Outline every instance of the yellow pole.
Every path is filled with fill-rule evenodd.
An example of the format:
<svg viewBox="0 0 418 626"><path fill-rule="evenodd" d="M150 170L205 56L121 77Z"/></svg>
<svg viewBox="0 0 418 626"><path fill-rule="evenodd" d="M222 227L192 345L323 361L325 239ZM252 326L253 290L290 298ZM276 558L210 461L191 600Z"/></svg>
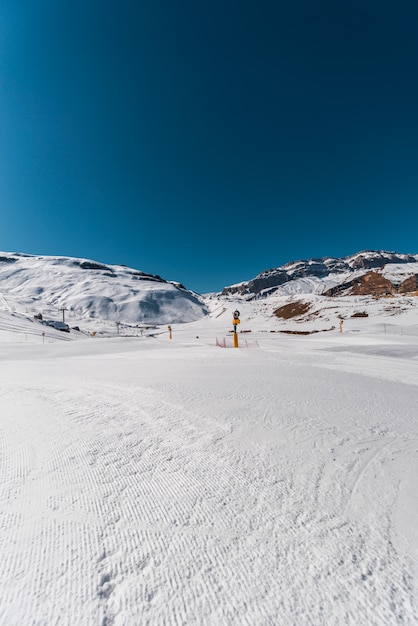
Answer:
<svg viewBox="0 0 418 626"><path fill-rule="evenodd" d="M172 329L170 325L168 326L169 334L169 338L171 341L172 337Z"/></svg>
<svg viewBox="0 0 418 626"><path fill-rule="evenodd" d="M234 331L234 348L238 348L238 344L237 325L240 324L239 314L239 311L236 310L233 315L233 320L232 320Z"/></svg>

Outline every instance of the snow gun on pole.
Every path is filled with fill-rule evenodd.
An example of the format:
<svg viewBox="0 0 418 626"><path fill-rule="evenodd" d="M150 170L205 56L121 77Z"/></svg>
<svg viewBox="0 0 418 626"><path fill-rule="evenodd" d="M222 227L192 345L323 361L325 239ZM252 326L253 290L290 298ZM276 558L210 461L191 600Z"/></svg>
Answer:
<svg viewBox="0 0 418 626"><path fill-rule="evenodd" d="M240 324L240 318L239 320L240 312L236 309L233 314L233 321L232 319L234 334L233 336L234 340L234 348L238 348L238 340L237 329L237 325Z"/></svg>

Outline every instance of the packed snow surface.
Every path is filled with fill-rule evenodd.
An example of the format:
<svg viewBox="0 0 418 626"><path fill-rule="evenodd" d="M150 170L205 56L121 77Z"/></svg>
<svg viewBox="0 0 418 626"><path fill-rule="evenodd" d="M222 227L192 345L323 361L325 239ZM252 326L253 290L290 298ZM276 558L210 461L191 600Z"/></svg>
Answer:
<svg viewBox="0 0 418 626"><path fill-rule="evenodd" d="M243 311L241 328L253 332L239 335L239 349L220 349L215 342L231 346L231 310L224 307L206 319L174 327L171 341L165 326L152 336L103 338L62 333L51 329L42 337L33 322L4 311L0 320L1 415L0 420L0 624L6 626L253 625L416 625L418 621L418 335L394 324L390 327L367 320L347 321L344 332L335 331L304 337L274 333Z"/></svg>

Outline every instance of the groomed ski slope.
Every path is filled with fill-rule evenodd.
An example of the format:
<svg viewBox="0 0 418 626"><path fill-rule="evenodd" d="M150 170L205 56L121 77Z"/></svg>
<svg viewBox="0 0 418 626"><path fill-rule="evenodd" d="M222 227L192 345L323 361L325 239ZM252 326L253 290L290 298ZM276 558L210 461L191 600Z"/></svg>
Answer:
<svg viewBox="0 0 418 626"><path fill-rule="evenodd" d="M151 338L88 339L70 342L1 343L0 358L0 468L0 624L5 626L288 625L416 625L418 621L418 337L364 333L327 333L304 337L252 333L260 348L220 349L215 346L215 335L204 321L183 327L169 341L167 333Z"/></svg>

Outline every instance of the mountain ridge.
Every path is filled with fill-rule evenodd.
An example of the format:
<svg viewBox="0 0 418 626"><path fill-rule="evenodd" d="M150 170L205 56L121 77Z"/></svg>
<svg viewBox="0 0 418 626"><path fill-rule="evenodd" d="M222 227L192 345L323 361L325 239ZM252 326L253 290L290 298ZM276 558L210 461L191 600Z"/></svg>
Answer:
<svg viewBox="0 0 418 626"><path fill-rule="evenodd" d="M351 296L362 299L362 306L368 307L372 298L391 296L418 296L418 255L393 252L367 250L345 257L323 257L289 262L282 266L261 272L252 280L227 287L220 293L200 295L188 290L179 282L165 280L160 276L122 265L105 264L89 259L72 257L33 255L18 253L0 252L0 307L5 311L39 315L57 320L64 317L63 308L77 324L88 320L136 326L143 324L166 324L194 322L208 315L216 319L231 306L247 311L248 316L260 315L263 319L273 315L276 309L299 296L302 302L310 302L310 311L304 319L312 318L313 305L319 317L321 310L336 306L330 301ZM241 309L244 302L248 302L248 308ZM410 303L402 304L408 307L412 306L413 297ZM349 298L344 306L350 308ZM253 305L260 301L261 308Z"/></svg>
<svg viewBox="0 0 418 626"><path fill-rule="evenodd" d="M338 276L344 281L346 276L352 280L356 273L363 274L370 270L382 271L388 265L401 265L416 264L416 271L411 271L408 277L418 273L418 254L406 254L394 252L366 250L344 257L325 257L293 261L278 267L260 272L257 276L250 280L226 287L220 292L225 296L234 295L252 297L265 297L274 293L287 283L301 279L317 279L321 281L330 277L332 282L339 283ZM317 284L317 288L325 292L324 285Z"/></svg>

